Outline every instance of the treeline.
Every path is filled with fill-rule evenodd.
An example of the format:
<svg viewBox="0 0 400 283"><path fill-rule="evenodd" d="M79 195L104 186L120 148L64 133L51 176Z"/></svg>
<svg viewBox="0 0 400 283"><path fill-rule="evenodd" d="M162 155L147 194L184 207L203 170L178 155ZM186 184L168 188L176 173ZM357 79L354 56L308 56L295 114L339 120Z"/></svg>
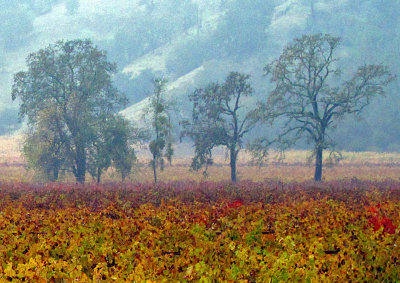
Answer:
<svg viewBox="0 0 400 283"><path fill-rule="evenodd" d="M272 91L250 109L242 103L254 94L247 75L232 71L223 82L211 82L202 88L198 88L190 95L192 114L190 118L180 122L182 139L186 137L193 141L196 150L190 168L197 170L204 168L204 174L212 163L212 149L217 146L224 146L229 153L232 181L236 182L236 161L241 150L248 148L261 163L266 158L271 145L283 151L294 145L304 137L312 147L315 160L315 180L322 180L323 151L330 150L330 159L340 159L340 152L336 151L335 142L330 136L330 129L338 127L343 118L351 114L358 115L374 98L383 96L385 87L395 78L385 65L363 65L347 80L340 80L341 71L336 52L341 40L331 35L316 34L299 37L287 45L279 57L264 67L264 71L270 78ZM87 172L100 183L102 173L112 166L120 173L123 179L128 175L136 158L132 144L149 141L149 149L152 155L151 166L157 183L157 170L164 167L164 158L171 163L174 152L173 145L171 111L179 111L179 105L174 105L164 98L166 79L160 78L153 79L153 93L144 114L148 127L140 130L117 113L127 105L127 97L112 85L112 77L116 72L116 65L108 61L105 52L98 49L88 39L58 42L29 55L27 59L28 70L15 74L11 97L20 101L19 117L27 120L28 128L23 150L29 166L51 181L56 181L61 174L72 173L78 182L84 183ZM269 126L279 124L279 133L271 137L257 132L258 137L245 144L244 139L259 125Z"/></svg>

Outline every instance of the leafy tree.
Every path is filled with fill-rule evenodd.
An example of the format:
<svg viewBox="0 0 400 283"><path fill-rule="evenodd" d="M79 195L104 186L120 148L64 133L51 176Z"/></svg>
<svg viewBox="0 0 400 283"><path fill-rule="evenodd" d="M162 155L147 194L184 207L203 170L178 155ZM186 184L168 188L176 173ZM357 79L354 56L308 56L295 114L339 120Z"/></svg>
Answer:
<svg viewBox="0 0 400 283"><path fill-rule="evenodd" d="M99 127L96 131L96 138L92 140L92 144L88 150L88 172L100 183L102 173L112 166L121 174L122 180L128 175L136 158L134 149L130 147L130 144L136 143L139 139L134 138L133 133L137 133L137 130L133 128L130 124L119 115L114 115L116 116L107 119L98 125Z"/></svg>
<svg viewBox="0 0 400 283"><path fill-rule="evenodd" d="M224 146L229 152L231 172L231 180L235 183L237 179L236 168L237 158L240 151L243 147L243 138L255 125L258 120L253 118L252 111L246 111L242 104L242 99L253 94L253 90L248 81L250 76L231 71L223 84L215 83L211 83L204 88L196 89L189 99L193 102L192 120L183 122L184 130L182 136L188 136L194 141L195 151L195 155L192 161L191 169L198 170L204 166L207 173L207 167L212 164L212 148L219 146Z"/></svg>
<svg viewBox="0 0 400 283"><path fill-rule="evenodd" d="M150 116L152 126L151 130L153 138L150 142L149 147L152 157L151 165L153 170L154 180L157 184L157 168L164 169L164 161L163 157L165 156L171 164L173 154L171 130L172 126L170 119L171 104L164 98L165 87L167 80L160 78L153 79L154 88L154 92L150 99L150 104L145 113L145 117Z"/></svg>
<svg viewBox="0 0 400 283"><path fill-rule="evenodd" d="M17 73L14 77L14 83L12 89L12 99L20 99L20 107L19 114L21 119L26 117L28 125L33 130L37 129L46 132L46 127L38 127L42 124L48 126L55 118L59 125L57 131L47 128L50 133L57 133L57 141L63 146L70 169L78 182L84 182L87 168L88 149L96 141L98 125L102 121L109 119L127 102L126 97L113 87L112 76L116 71L116 66L108 61L105 52L99 50L88 40L73 40L71 41L60 41L56 43L29 55L27 59L28 70ZM41 115L47 109L52 109L52 115Z"/></svg>
<svg viewBox="0 0 400 283"><path fill-rule="evenodd" d="M121 175L123 182L131 171L133 165L136 160L136 155L134 149L129 145L135 144L144 140L145 138L143 130L133 127L130 123L118 115L117 118L112 120L106 132L106 140L108 140L110 151L111 158L113 166Z"/></svg>
<svg viewBox="0 0 400 283"><path fill-rule="evenodd" d="M270 94L267 103L261 105L260 112L266 120L284 117L285 119L282 126L282 130L277 140L283 148L287 148L303 137L307 137L308 142L313 145L313 156L315 156L315 172L314 179L320 182L322 175L323 151L327 149L333 149L335 144L329 135L329 130L336 127L342 118L348 114L359 114L371 101L374 97L384 95L384 87L394 79L387 67L380 65L367 65L359 67L350 80L343 82L340 86L333 83L337 81L341 71L334 53L340 44L340 38L329 35L316 34L314 35L306 35L296 39L286 47L280 57L265 67L266 73L270 75L274 88ZM268 144L267 139L259 140L259 149ZM331 151L331 157L335 151Z"/></svg>
<svg viewBox="0 0 400 283"><path fill-rule="evenodd" d="M38 123L28 131L26 138L23 145L23 152L28 164L28 167L36 169L44 178L50 181L54 181L58 180L60 171L64 171L67 164L66 158L68 154L67 142L64 136L63 126L54 108L42 109L38 114L40 118Z"/></svg>

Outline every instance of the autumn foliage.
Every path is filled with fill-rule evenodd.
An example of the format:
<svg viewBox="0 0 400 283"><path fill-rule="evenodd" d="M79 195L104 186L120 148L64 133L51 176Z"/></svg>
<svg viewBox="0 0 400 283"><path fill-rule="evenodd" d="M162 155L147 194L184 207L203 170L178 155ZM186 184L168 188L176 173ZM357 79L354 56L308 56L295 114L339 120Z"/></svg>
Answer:
<svg viewBox="0 0 400 283"><path fill-rule="evenodd" d="M372 214L369 219L369 222L372 226L374 231L378 231L382 228L385 233L395 234L396 229L397 227L393 225L392 221L380 212L381 205L379 203L376 207L372 206L368 208L368 211L372 213Z"/></svg>
<svg viewBox="0 0 400 283"><path fill-rule="evenodd" d="M91 186L51 184L47 185L5 184L0 185L0 281L58 282L78 280L85 282L197 281L203 278L212 281L226 281L261 282L269 279L273 282L286 281L328 281L333 282L364 281L394 281L399 277L400 242L397 227L400 222L400 183L394 181L376 182L349 180L319 184L315 183L241 182L237 184L208 182L181 182L158 184L111 184Z"/></svg>

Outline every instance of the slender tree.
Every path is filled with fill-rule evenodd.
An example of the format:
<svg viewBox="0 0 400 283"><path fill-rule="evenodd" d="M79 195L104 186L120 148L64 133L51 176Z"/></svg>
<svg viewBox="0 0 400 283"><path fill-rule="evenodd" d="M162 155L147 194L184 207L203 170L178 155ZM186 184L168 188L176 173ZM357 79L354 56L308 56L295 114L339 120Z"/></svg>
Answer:
<svg viewBox="0 0 400 283"><path fill-rule="evenodd" d="M223 146L228 150L230 159L231 177L232 182L236 182L237 178L237 158L240 151L243 147L243 137L254 127L256 120L252 115L253 111L246 111L242 104L243 98L254 94L249 82L249 76L235 72L231 72L228 76L223 84L216 83L212 83L201 89L196 89L190 98L193 103L192 120L183 122L184 130L182 136L188 136L194 141L195 151L195 155L192 161L191 169L198 170L204 166L207 173L207 166L212 164L212 149L217 146Z"/></svg>
<svg viewBox="0 0 400 283"><path fill-rule="evenodd" d="M348 114L360 114L365 107L370 104L373 98L384 95L384 87L395 78L384 65L370 65L360 66L350 80L344 82L340 85L334 85L333 81L337 80L341 73L336 57L335 52L340 44L340 38L329 35L316 34L314 35L306 35L296 39L286 47L280 57L265 67L266 74L270 75L274 88L265 104L261 104L259 111L265 120L273 120L279 117L284 119L282 130L277 139L284 148L291 146L301 138L306 137L313 147L313 154L315 158L315 172L314 179L319 182L322 178L323 156L323 151L327 149L333 149L335 144L329 134L329 130L337 126L341 119ZM267 139L257 141L268 145ZM259 143L258 149L264 148Z"/></svg>
<svg viewBox="0 0 400 283"><path fill-rule="evenodd" d="M157 168L164 169L164 157L166 157L171 164L173 154L171 130L172 126L170 119L171 106L164 97L165 87L167 80L160 78L153 79L154 89L153 95L150 98L150 103L145 112L145 118L150 116L152 128L151 127L152 139L149 144L149 149L152 155L152 159L151 163L155 183L158 183L157 174ZM165 149L167 149L165 153Z"/></svg>

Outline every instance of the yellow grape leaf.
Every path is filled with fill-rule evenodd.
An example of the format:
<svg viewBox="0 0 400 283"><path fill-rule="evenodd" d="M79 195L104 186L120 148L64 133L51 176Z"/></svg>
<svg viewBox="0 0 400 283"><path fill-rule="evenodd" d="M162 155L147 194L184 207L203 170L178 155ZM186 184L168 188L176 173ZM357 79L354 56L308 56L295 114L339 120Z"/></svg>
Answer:
<svg viewBox="0 0 400 283"><path fill-rule="evenodd" d="M236 247L234 242L232 241L231 241L228 246L230 250L233 250L231 251L235 250Z"/></svg>
<svg viewBox="0 0 400 283"><path fill-rule="evenodd" d="M5 275L9 277L15 277L16 275L16 274L15 270L14 270L11 262L9 262L6 267L4 271Z"/></svg>

